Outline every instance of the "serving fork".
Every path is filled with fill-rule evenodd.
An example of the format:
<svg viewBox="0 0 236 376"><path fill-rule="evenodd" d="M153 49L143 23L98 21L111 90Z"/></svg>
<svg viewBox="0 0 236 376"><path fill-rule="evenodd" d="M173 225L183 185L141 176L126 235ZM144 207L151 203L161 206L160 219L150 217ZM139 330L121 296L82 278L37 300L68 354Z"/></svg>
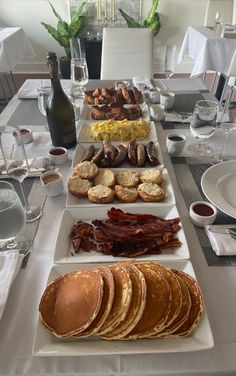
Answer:
<svg viewBox="0 0 236 376"><path fill-rule="evenodd" d="M209 226L207 230L213 233L225 234L229 234L232 238L236 239L236 225L232 225L226 226L228 225L223 226L218 226L220 225L216 226Z"/></svg>

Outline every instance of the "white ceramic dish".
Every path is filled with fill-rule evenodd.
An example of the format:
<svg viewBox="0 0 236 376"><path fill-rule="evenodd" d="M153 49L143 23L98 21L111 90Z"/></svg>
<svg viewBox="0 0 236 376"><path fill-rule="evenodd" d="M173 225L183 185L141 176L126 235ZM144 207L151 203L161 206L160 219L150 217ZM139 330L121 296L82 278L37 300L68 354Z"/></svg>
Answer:
<svg viewBox="0 0 236 376"><path fill-rule="evenodd" d="M128 205L135 206L140 205L143 207L153 207L157 208L163 206L170 206L175 205L176 202L172 185L170 181L169 175L166 169L163 169L162 178L162 183L161 185L165 192L165 197L163 201L157 202L144 202L138 198L134 203ZM91 206L93 207L98 206L102 206L109 207L120 204L123 207L127 206L127 203L121 203L115 200L111 203L104 204L94 203L89 201L87 197L77 197L70 194L67 189L66 207L86 207ZM125 170L134 171L141 171L146 169L144 168L130 168ZM113 169L109 169L115 173L120 171L124 171L124 169L117 168Z"/></svg>
<svg viewBox="0 0 236 376"><path fill-rule="evenodd" d="M171 353L197 351L211 348L214 346L214 342L207 314L206 309L198 325L190 337L167 339L142 339L134 341L108 341L99 339L94 337L77 340L69 339L65 340L54 337L43 325L40 320L38 321L34 338L33 347L33 355L38 356L76 356L99 355L125 354L152 353ZM51 270L48 278L47 285L53 280L62 275L77 269L92 267L90 264L77 265L75 264L65 264L63 265L54 265ZM191 262L187 260L178 260L167 262L159 262L168 267L172 267L184 271L196 279L194 271ZM93 264L94 267L102 264Z"/></svg>
<svg viewBox="0 0 236 376"><path fill-rule="evenodd" d="M94 122L98 122L102 120L96 120L92 118L91 113L92 106L87 104L84 104L80 115L80 120L90 121ZM142 118L147 121L151 120L150 119L149 109L147 104L145 102L139 105L142 111ZM132 105L124 105L125 108L128 108L134 106Z"/></svg>
<svg viewBox="0 0 236 376"><path fill-rule="evenodd" d="M73 225L79 220L91 223L92 220L97 219L108 219L107 212L108 208L101 207L97 208L87 207L85 211L78 208L65 209L62 216L58 232L54 255L54 263L81 263L104 262L108 262L123 261L130 258L120 257L114 257L110 255L101 254L94 251L89 252L81 251L75 255L71 255L72 247L70 236L70 233ZM149 260L159 260L188 259L190 256L187 241L184 233L184 229L182 228L176 233L176 237L180 240L182 244L180 247L176 248L162 250L162 254L155 254L139 256L136 258L140 261ZM179 216L176 206L166 207L161 207L157 210L153 207L138 206L132 207L127 204L125 208L121 208L126 212L141 214L153 214L165 219L171 219ZM121 206L116 205L116 208Z"/></svg>
<svg viewBox="0 0 236 376"><path fill-rule="evenodd" d="M74 168L81 160L85 149L95 143L88 143L82 144L84 143L78 143L76 147L72 163L72 168ZM158 142L155 142L156 147L158 152L158 156L160 163L159 165L155 166L151 165L148 161L146 164L145 168L151 168L149 167L159 168L163 168L163 159L161 150L160 146ZM118 166L118 168L122 167L123 168L134 168L127 162L123 162L122 164ZM116 147L122 143L123 144L128 146L128 142L112 142L112 144ZM100 149L102 147L102 143L96 143L95 145L96 149ZM139 144L147 145L147 142L137 141L138 145Z"/></svg>
<svg viewBox="0 0 236 376"><path fill-rule="evenodd" d="M208 200L214 204L215 206L226 214L236 219L236 193L235 195L236 187L236 160L231 161L223 162L213 166L206 170L201 179L201 186L204 193Z"/></svg>
<svg viewBox="0 0 236 376"><path fill-rule="evenodd" d="M79 123L78 138L78 142L85 143L87 142L92 143L97 143L102 141L97 141L93 139L90 135L90 125L95 122L93 121L80 121ZM150 122L150 131L148 136L145 140L139 140L145 142L153 141L157 141L157 135L155 126L154 122Z"/></svg>

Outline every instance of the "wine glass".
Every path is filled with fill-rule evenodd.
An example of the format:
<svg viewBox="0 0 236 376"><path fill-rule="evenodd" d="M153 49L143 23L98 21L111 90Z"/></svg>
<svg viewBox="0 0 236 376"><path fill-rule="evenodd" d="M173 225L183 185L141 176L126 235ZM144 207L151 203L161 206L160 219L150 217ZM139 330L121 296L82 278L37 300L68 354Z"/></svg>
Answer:
<svg viewBox="0 0 236 376"><path fill-rule="evenodd" d="M165 59L164 68L164 74L167 79L174 75L175 58L176 50L176 45L172 44L168 44L166 47Z"/></svg>
<svg viewBox="0 0 236 376"><path fill-rule="evenodd" d="M15 129L14 131L17 135L20 142L17 148L17 161L15 158L14 160L6 158L6 150L8 145L3 146L2 137L2 132L0 132L0 147L2 154L5 166L6 166L6 171L7 175L17 181L18 181L23 201L23 205L25 210L26 222L32 222L38 219L42 215L42 211L41 207L30 205L25 194L24 188L22 182L23 184L24 179L28 176L30 172L30 168L25 149L24 144L21 137L20 129Z"/></svg>
<svg viewBox="0 0 236 376"><path fill-rule="evenodd" d="M72 82L71 95L72 97L83 98L83 93L85 89L85 87L88 82L88 70L87 65L86 58L82 57L83 58L72 58L71 61L71 78Z"/></svg>
<svg viewBox="0 0 236 376"><path fill-rule="evenodd" d="M224 159L226 148L227 143L228 141L229 135L232 131L236 129L236 121L235 123L236 117L236 109L234 108L230 108L230 103L231 95L229 96L229 100L225 105L225 107L222 118L222 122L220 124L220 128L222 128L224 132L224 136L225 135L223 144L219 157L219 162L222 162Z"/></svg>
<svg viewBox="0 0 236 376"><path fill-rule="evenodd" d="M217 102L206 100L198 100L195 105L192 118L190 125L190 130L193 135L197 140L197 144L193 145L189 145L188 150L191 153L196 154L202 156L208 155L212 153L212 149L207 145L206 145L204 141L209 138L215 133L217 126L217 118L219 106Z"/></svg>
<svg viewBox="0 0 236 376"><path fill-rule="evenodd" d="M0 243L4 242L4 250L17 248L17 243L15 239L18 234L23 228L26 220L24 208L12 184L8 182L4 181L0 181L0 224L1 222L0 231Z"/></svg>

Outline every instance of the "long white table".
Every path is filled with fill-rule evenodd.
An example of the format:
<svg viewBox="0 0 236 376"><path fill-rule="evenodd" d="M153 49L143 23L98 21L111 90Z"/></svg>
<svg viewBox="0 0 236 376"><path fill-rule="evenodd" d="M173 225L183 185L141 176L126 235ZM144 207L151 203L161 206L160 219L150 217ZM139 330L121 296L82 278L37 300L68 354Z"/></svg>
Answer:
<svg viewBox="0 0 236 376"><path fill-rule="evenodd" d="M236 48L236 39L225 38L216 37L211 29L204 27L198 27L188 26L181 48L179 52L177 62L179 63L183 62L185 54L189 56L194 60L194 65L191 73L191 77L195 77L200 75L210 70L222 73L226 73L232 58L234 51Z"/></svg>
<svg viewBox="0 0 236 376"><path fill-rule="evenodd" d="M46 283L47 277L53 263L53 255L60 218L65 205L65 195L53 198L47 198L43 213L28 264L26 269L21 270L12 287L0 326L0 376L19 375L53 375L110 376L114 375L127 376L173 375L177 376L212 375L236 375L236 302L235 298L236 276L235 267L208 267L193 225L189 222L188 211L174 173L173 167L165 148L165 138L167 131L163 131L159 125L157 129L159 139L162 146L164 162L169 172L173 184L179 211L189 245L191 260L198 280L203 291L207 311L215 343L214 348L207 350L194 352L151 354L69 357L32 357L33 338L38 319L38 304ZM9 118L20 102L17 98L13 98L6 110L0 115L0 122ZM65 184L70 173L70 160L67 165L62 168ZM107 86L108 82L90 82L90 87ZM186 190L192 189L189 181ZM70 151L70 159L74 152Z"/></svg>

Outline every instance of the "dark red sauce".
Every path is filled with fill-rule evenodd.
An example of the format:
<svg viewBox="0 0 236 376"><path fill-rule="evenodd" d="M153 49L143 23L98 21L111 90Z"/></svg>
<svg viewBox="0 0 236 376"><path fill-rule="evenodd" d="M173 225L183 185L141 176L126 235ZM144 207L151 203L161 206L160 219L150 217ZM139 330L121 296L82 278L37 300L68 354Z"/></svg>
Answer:
<svg viewBox="0 0 236 376"><path fill-rule="evenodd" d="M23 135L30 133L30 131L26 129L20 129L20 133Z"/></svg>
<svg viewBox="0 0 236 376"><path fill-rule="evenodd" d="M66 152L62 149L53 149L55 150L51 150L50 153L50 154L55 155L61 155L65 153Z"/></svg>
<svg viewBox="0 0 236 376"><path fill-rule="evenodd" d="M193 207L193 211L197 214L203 216L212 216L214 214L214 210L209 206L206 204L197 204Z"/></svg>

